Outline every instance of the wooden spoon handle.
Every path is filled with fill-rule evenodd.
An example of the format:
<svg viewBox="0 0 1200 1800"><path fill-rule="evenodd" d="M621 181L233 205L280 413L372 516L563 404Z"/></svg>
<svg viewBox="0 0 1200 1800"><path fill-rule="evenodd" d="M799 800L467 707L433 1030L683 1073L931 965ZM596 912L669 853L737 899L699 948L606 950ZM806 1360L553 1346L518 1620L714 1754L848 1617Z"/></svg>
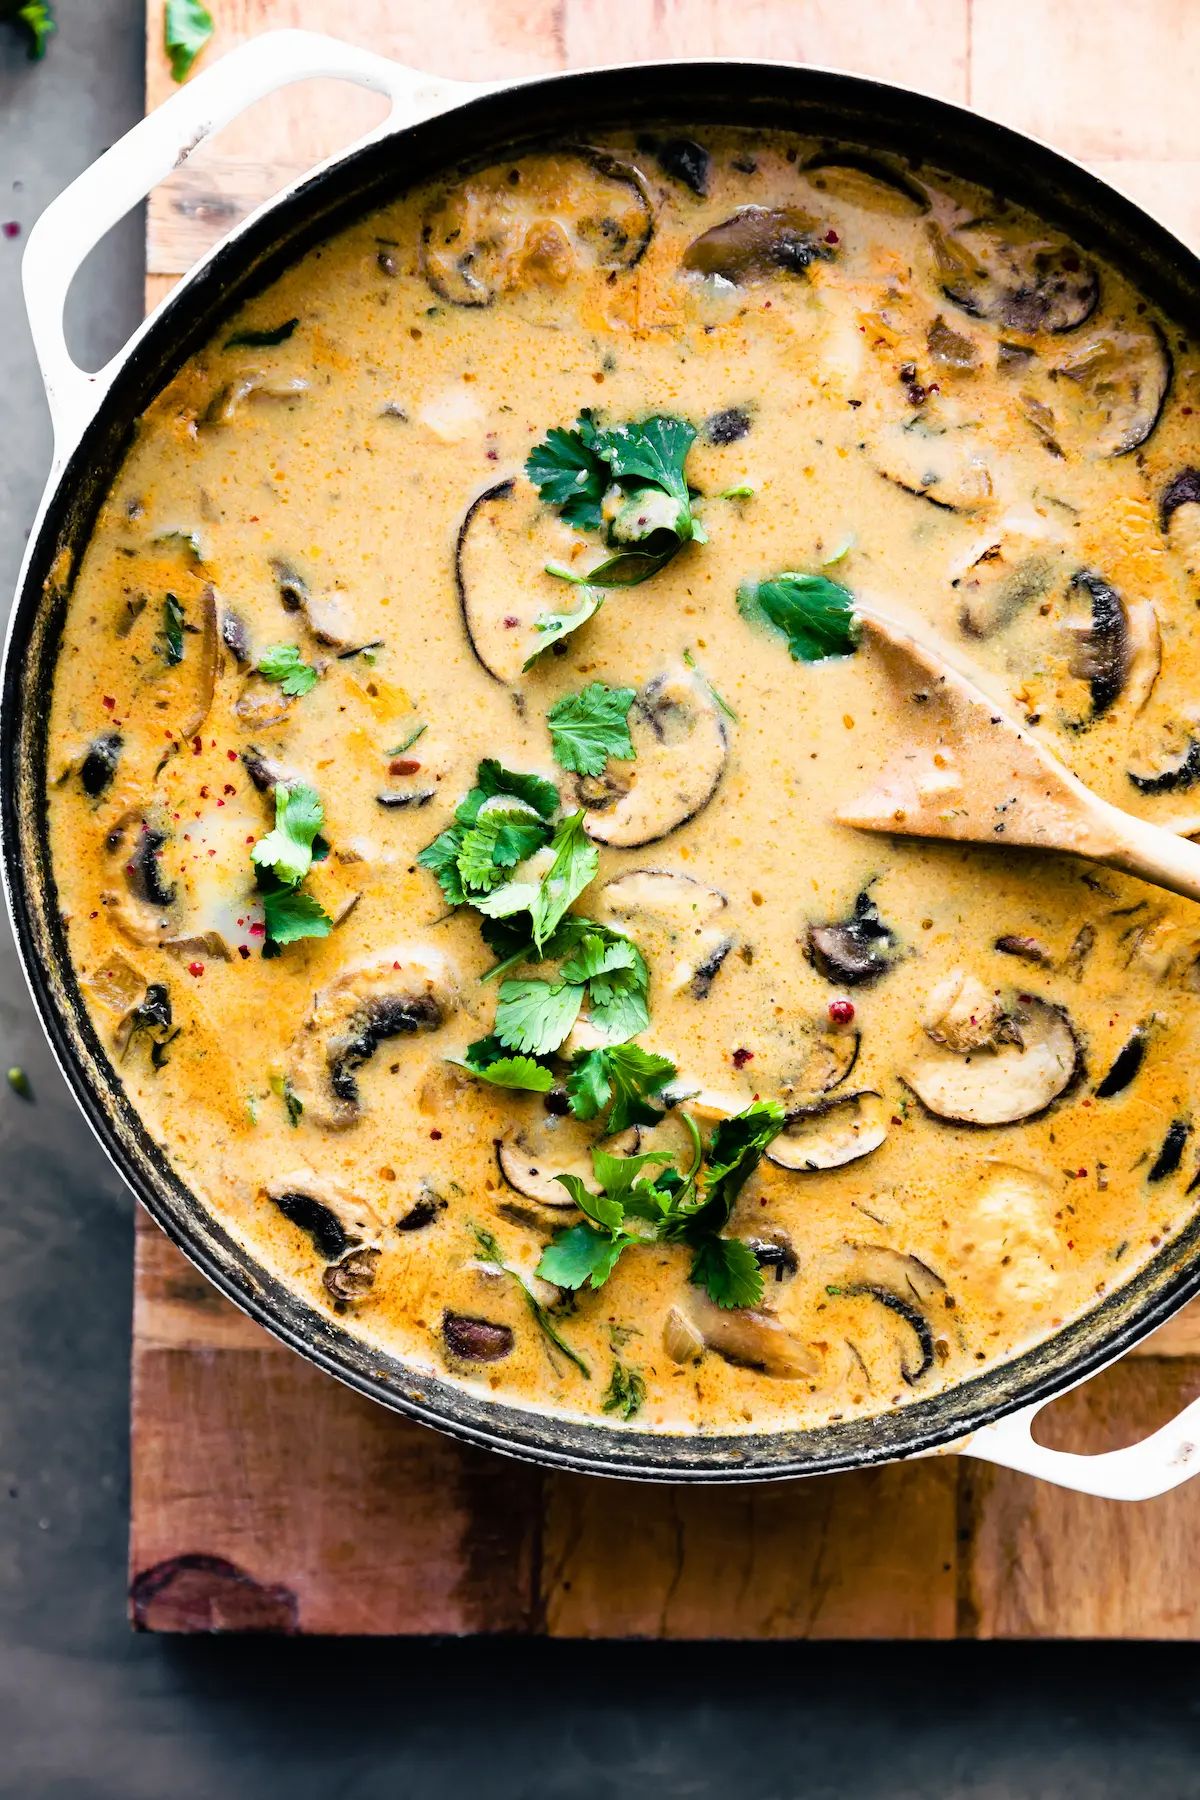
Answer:
<svg viewBox="0 0 1200 1800"><path fill-rule="evenodd" d="M1102 851L1094 852L1096 860L1196 901L1200 901L1200 846L1175 833L1137 818L1103 802L1098 802L1109 829L1109 842Z"/></svg>

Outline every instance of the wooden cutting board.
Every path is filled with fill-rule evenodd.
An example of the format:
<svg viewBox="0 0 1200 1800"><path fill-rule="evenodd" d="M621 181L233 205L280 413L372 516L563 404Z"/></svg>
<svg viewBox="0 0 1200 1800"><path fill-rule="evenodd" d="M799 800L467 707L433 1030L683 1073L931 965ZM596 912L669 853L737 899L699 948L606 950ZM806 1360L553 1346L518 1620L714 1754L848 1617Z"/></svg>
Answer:
<svg viewBox="0 0 1200 1800"><path fill-rule="evenodd" d="M682 1491L541 1472L452 1442L353 1395L282 1347L212 1290L147 1218L137 1223L132 1406L131 1619L146 1630L397 1634L538 1633L564 1637L1079 1637L1200 1638L1200 1481L1138 1508L1094 1501L953 1456L810 1482ZM293 24L345 35L424 69L466 79L666 56L735 55L823 63L907 83L992 113L1082 159L1200 243L1200 116L1188 72L1200 67L1200 6L1184 0L1102 0L712 0L357 0L209 0L220 26L207 60L260 29ZM298 171L367 128L375 115L360 91L320 82L261 103L156 192L148 212L148 302L155 302L216 236ZM1192 1307L1129 1359L1043 1415L1045 1441L1087 1452L1141 1437L1200 1391L1200 1310ZM148 0L148 106L159 104L172 87L162 46L162 0Z"/></svg>

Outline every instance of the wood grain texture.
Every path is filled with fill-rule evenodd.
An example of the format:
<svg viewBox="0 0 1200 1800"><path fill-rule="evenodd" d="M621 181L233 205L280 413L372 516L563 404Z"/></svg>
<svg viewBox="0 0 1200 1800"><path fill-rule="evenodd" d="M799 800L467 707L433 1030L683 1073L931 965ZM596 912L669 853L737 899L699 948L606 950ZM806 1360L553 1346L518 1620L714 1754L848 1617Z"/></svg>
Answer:
<svg viewBox="0 0 1200 1800"><path fill-rule="evenodd" d="M134 1330L131 1616L141 1629L367 1633L543 1632L562 1637L1143 1637L1200 1638L1200 1597L1191 1568L1200 1527L1200 1482L1140 1508L1076 1497L991 1467L949 1457L820 1481L711 1490L657 1489L540 1472L454 1444L360 1399L302 1362L219 1297L144 1216L138 1219ZM847 68L963 101L1056 143L1200 244L1200 126L1188 74L1200 65L1200 9L1190 0L1142 0L1135 20L1113 0L856 0L425 0L218 0L219 30L206 61L261 29L294 24L347 36L427 70L468 79L666 56L757 56ZM155 304L215 238L300 170L368 128L378 115L375 100L337 83L311 83L257 106L155 192L148 211L148 304ZM1200 1390L1200 1304L1176 1317L1129 1359L1043 1414L1038 1435L1063 1447L1097 1451L1142 1436ZM172 88L162 45L162 0L148 0L147 99L157 105Z"/></svg>

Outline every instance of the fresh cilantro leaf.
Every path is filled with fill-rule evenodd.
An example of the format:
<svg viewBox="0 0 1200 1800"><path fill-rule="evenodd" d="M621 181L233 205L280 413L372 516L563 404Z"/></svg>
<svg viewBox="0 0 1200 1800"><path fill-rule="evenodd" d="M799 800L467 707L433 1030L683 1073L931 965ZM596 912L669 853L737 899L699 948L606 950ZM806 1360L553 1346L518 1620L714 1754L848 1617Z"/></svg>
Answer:
<svg viewBox="0 0 1200 1800"><path fill-rule="evenodd" d="M600 981L611 974L631 970L637 967L638 952L630 940L596 929L585 933L570 961L564 963L562 970L563 979L580 985Z"/></svg>
<svg viewBox="0 0 1200 1800"><path fill-rule="evenodd" d="M624 1365L618 1359L614 1359L610 1381L602 1400L602 1410L606 1413L618 1414L626 1421L630 1420L641 1410L646 1398L646 1383L640 1372Z"/></svg>
<svg viewBox="0 0 1200 1800"><path fill-rule="evenodd" d="M175 594L167 593L163 605L163 657L168 666L181 664L184 654L184 609Z"/></svg>
<svg viewBox="0 0 1200 1800"><path fill-rule="evenodd" d="M465 834L464 826L456 824L446 829L420 851L416 859L418 864L432 873L438 881L447 902L451 907L463 904L467 897L458 869L458 859Z"/></svg>
<svg viewBox="0 0 1200 1800"><path fill-rule="evenodd" d="M599 863L598 849L584 833L584 812L579 811L564 818L556 828L551 843L554 859L541 881L538 894L531 909L532 933L535 944L541 949L573 902L595 878Z"/></svg>
<svg viewBox="0 0 1200 1800"><path fill-rule="evenodd" d="M307 874L312 863L314 841L324 821L323 805L315 790L304 784L288 785L280 782L275 789L275 828L253 846L250 857L258 868L271 870L280 882L297 887Z"/></svg>
<svg viewBox="0 0 1200 1800"><path fill-rule="evenodd" d="M493 1034L468 1045L463 1059L450 1059L472 1074L493 1084L505 1088L545 1093L554 1086L554 1072L528 1056L510 1056Z"/></svg>
<svg viewBox="0 0 1200 1800"><path fill-rule="evenodd" d="M710 1299L719 1307L728 1309L756 1305L763 1297L763 1276L753 1252L740 1239L709 1235L699 1243L688 1279L706 1290Z"/></svg>
<svg viewBox="0 0 1200 1800"><path fill-rule="evenodd" d="M854 653L861 633L854 609L854 598L846 588L822 575L786 572L771 580L743 584L738 594L738 608L747 618L762 618L787 637L792 659L811 662Z"/></svg>
<svg viewBox="0 0 1200 1800"><path fill-rule="evenodd" d="M667 1058L645 1050L635 1044L627 1043L600 1048L577 1055L565 1082L572 1110L578 1118L593 1119L612 1102L606 1128L609 1134L619 1133L634 1124L653 1125L663 1117L663 1112L649 1103L649 1095L658 1093L677 1073L676 1066Z"/></svg>
<svg viewBox="0 0 1200 1800"><path fill-rule="evenodd" d="M678 417L658 415L641 422L617 425L598 433L595 447L607 463L614 479L633 478L649 483L686 504L689 498L684 470L687 454L696 436L695 428Z"/></svg>
<svg viewBox="0 0 1200 1800"><path fill-rule="evenodd" d="M468 901L485 916L495 919L506 919L522 912L528 912L536 902L539 894L539 883L535 880L506 882L488 894L472 892L467 895Z"/></svg>
<svg viewBox="0 0 1200 1800"><path fill-rule="evenodd" d="M538 979L504 981L500 988L494 1026L495 1034L506 1048L534 1055L546 1054L558 1048L574 1027L583 999L583 988L561 982L553 983Z"/></svg>
<svg viewBox="0 0 1200 1800"><path fill-rule="evenodd" d="M545 503L557 508L567 524L585 530L599 530L602 523L601 503L609 481L608 462L595 451L596 434L590 413L583 411L574 429L554 428L548 430L545 440L533 447L526 461L525 472Z"/></svg>
<svg viewBox="0 0 1200 1800"><path fill-rule="evenodd" d="M557 1286L572 1290L587 1286L598 1290L607 1281L624 1250L639 1241L627 1234L602 1231L584 1221L557 1234L543 1252L535 1271L539 1276Z"/></svg>
<svg viewBox="0 0 1200 1800"><path fill-rule="evenodd" d="M392 757L403 755L418 741L428 728L427 723L422 723L415 728L403 741L391 749L384 752L387 756Z"/></svg>
<svg viewBox="0 0 1200 1800"><path fill-rule="evenodd" d="M573 611L561 613L544 613L534 623L542 639L523 665L523 672L528 671L537 660L555 644L584 624L596 614L603 603L603 595L579 582L581 588L580 603ZM549 572L560 573L556 566Z"/></svg>
<svg viewBox="0 0 1200 1800"><path fill-rule="evenodd" d="M317 684L319 677L317 670L304 662L296 645L288 643L279 643L266 647L257 664L257 671L267 679L278 683L285 695L294 697L306 694Z"/></svg>
<svg viewBox="0 0 1200 1800"><path fill-rule="evenodd" d="M235 332L225 340L224 348L239 347L274 347L284 342L292 336L299 322L297 318L292 318L276 327L263 329L245 328Z"/></svg>
<svg viewBox="0 0 1200 1800"><path fill-rule="evenodd" d="M598 1226L611 1232L618 1231L624 1219L624 1208L620 1201L603 1192L595 1193L576 1174L564 1173L554 1177L567 1191L578 1208Z"/></svg>
<svg viewBox="0 0 1200 1800"><path fill-rule="evenodd" d="M673 539L663 549L652 552L644 549L628 549L618 551L587 571L585 579L588 584L600 588L620 588L640 585L657 573L670 562L679 549L679 542ZM559 574L558 568L547 565L548 573Z"/></svg>
<svg viewBox="0 0 1200 1800"><path fill-rule="evenodd" d="M521 1288L532 1316L550 1343L565 1356L586 1378L590 1379L590 1367L560 1333L547 1309L536 1297L519 1271L505 1262L501 1248L493 1235L477 1227L472 1227L482 1259L491 1264L514 1280Z"/></svg>
<svg viewBox="0 0 1200 1800"><path fill-rule="evenodd" d="M28 37L28 52L31 60L39 60L44 54L48 37L57 28L49 0L0 0L0 19L10 19L13 23L23 25Z"/></svg>
<svg viewBox="0 0 1200 1800"><path fill-rule="evenodd" d="M761 1159L763 1153L783 1128L786 1114L780 1101L756 1101L738 1114L720 1121L714 1131L705 1152L705 1199L693 1222L700 1229L719 1231L728 1222L738 1195Z"/></svg>
<svg viewBox="0 0 1200 1800"><path fill-rule="evenodd" d="M213 34L215 28L213 18L201 0L166 0L164 22L165 47L170 60L172 77L177 83L183 81L190 71L194 62Z"/></svg>
<svg viewBox="0 0 1200 1800"><path fill-rule="evenodd" d="M549 833L546 823L524 805L508 809L498 806L479 815L475 824L467 829L458 855L458 869L465 887L492 888L503 879L504 871L524 860L547 843Z"/></svg>
<svg viewBox="0 0 1200 1800"><path fill-rule="evenodd" d="M485 759L478 765L475 785L455 813L461 823L473 824L486 800L500 796L511 797L524 802L548 822L559 807L559 793L554 783L534 774L508 770L494 759Z"/></svg>
<svg viewBox="0 0 1200 1800"><path fill-rule="evenodd" d="M266 937L270 942L281 946L305 938L322 938L329 935L334 922L314 898L300 889L288 887L265 892L263 896L264 918Z"/></svg>
<svg viewBox="0 0 1200 1800"><path fill-rule="evenodd" d="M563 697L548 710L547 717L555 759L566 771L595 777L603 773L608 759L632 760L635 755L627 720L636 694L633 688L615 688L594 681L578 693Z"/></svg>

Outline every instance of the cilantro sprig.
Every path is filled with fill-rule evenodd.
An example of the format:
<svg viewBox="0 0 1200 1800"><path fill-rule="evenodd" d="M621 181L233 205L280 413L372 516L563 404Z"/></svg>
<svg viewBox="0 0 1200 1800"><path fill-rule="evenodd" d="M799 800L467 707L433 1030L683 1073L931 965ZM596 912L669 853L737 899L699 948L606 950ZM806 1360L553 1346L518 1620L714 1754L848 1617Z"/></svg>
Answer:
<svg viewBox="0 0 1200 1800"><path fill-rule="evenodd" d="M264 956L276 956L284 945L305 938L327 937L334 923L312 896L302 891L302 884L324 846L319 834L325 818L320 796L309 785L278 783L275 790L275 822L273 830L253 845L251 854L263 900L265 933Z"/></svg>
<svg viewBox="0 0 1200 1800"><path fill-rule="evenodd" d="M571 1113L588 1122L607 1112L603 1135L614 1136L637 1124L653 1125L663 1119L663 1109L652 1103L678 1072L674 1063L631 1042L577 1052L565 1074L565 1088ZM556 1086L556 1072L547 1062L529 1054L513 1053L493 1033L468 1045L462 1059L449 1059L475 1077L500 1087L544 1094Z"/></svg>
<svg viewBox="0 0 1200 1800"><path fill-rule="evenodd" d="M704 1289L715 1304L727 1309L757 1304L764 1286L756 1258L745 1243L723 1235L740 1191L785 1121L784 1109L778 1101L759 1101L718 1125L704 1149L693 1119L682 1113L693 1140L692 1166L684 1173L671 1153L651 1152L620 1158L595 1147L592 1154L596 1194L575 1174L556 1175L584 1216L582 1221L558 1233L543 1253L536 1272L556 1285L571 1289L603 1287L626 1250L648 1243L684 1243L694 1252L689 1279Z"/></svg>
<svg viewBox="0 0 1200 1800"><path fill-rule="evenodd" d="M23 27L27 35L30 60L38 60L44 55L48 37L57 28L49 0L0 0L0 20L8 20Z"/></svg>
<svg viewBox="0 0 1200 1800"><path fill-rule="evenodd" d="M166 0L164 18L164 43L170 61L172 77L177 84L185 79L198 56L214 33L215 27L213 17L201 0Z"/></svg>
<svg viewBox="0 0 1200 1800"><path fill-rule="evenodd" d="M855 652L861 635L852 594L842 585L821 574L785 572L772 579L743 584L738 593L738 608L748 620L765 622L786 637L792 658L799 661L814 662Z"/></svg>
<svg viewBox="0 0 1200 1800"><path fill-rule="evenodd" d="M511 1278L521 1289L531 1314L550 1345L568 1359L589 1380L591 1373L589 1365L572 1347L557 1328L548 1310L537 1297L519 1271L506 1262L501 1247L493 1234L477 1226L472 1227L480 1260ZM553 1362L553 1353L548 1352Z"/></svg>
<svg viewBox="0 0 1200 1800"><path fill-rule="evenodd" d="M267 647L263 652L256 666L258 672L268 680L278 683L284 694L290 697L304 696L316 686L319 679L318 670L305 662L295 644L281 642Z"/></svg>
<svg viewBox="0 0 1200 1800"><path fill-rule="evenodd" d="M692 506L692 494L685 475L686 458L697 433L687 421L667 414L599 429L590 410L583 410L573 428L552 427L526 458L526 472L547 504L556 508L566 523L582 531L602 532L612 554L580 577L556 564L548 565L551 574L601 588L637 585L661 570L689 540L704 544L707 535Z"/></svg>
<svg viewBox="0 0 1200 1800"><path fill-rule="evenodd" d="M533 941L511 953L511 960L539 960L562 959L556 977L524 977L500 982L494 1031L501 1044L512 1050L535 1056L553 1053L570 1034L586 1002L590 1024L611 1043L623 1042L643 1031L649 1023L648 997L649 973L644 958L633 941L593 921L574 915L540 947Z"/></svg>
<svg viewBox="0 0 1200 1800"><path fill-rule="evenodd" d="M548 710L547 719L555 760L568 772L589 776L601 776L610 757L619 760L633 760L635 753L628 725L628 715L635 698L635 689L626 687L614 688L600 682L593 682L579 692L563 697Z"/></svg>

